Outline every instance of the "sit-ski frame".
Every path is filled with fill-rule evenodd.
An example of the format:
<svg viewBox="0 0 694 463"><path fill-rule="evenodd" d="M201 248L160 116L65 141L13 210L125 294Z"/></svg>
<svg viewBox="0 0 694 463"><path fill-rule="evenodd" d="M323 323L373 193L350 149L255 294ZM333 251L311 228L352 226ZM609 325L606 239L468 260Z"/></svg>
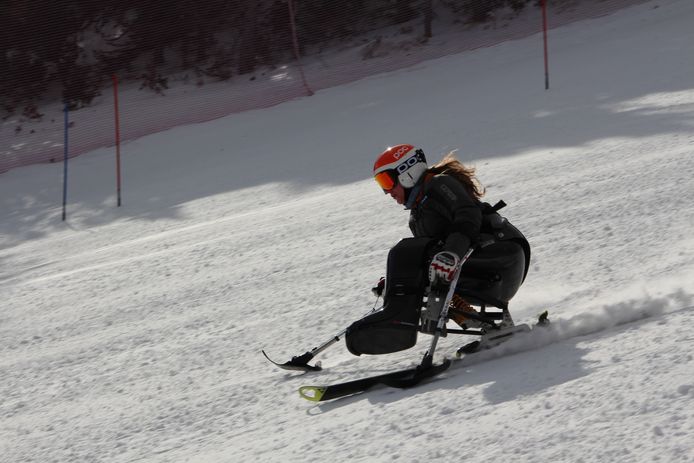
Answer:
<svg viewBox="0 0 694 463"><path fill-rule="evenodd" d="M434 331L423 331L421 323L418 327L418 331L434 336L429 349L425 354L418 368L424 370L431 367L435 350L438 342L439 337L445 337L449 334L457 334L479 336L484 336L489 331L468 329L449 329L445 326L448 321L448 309L455 290L462 266L476 249L472 246L463 257L457 268L447 293ZM322 344L300 355L292 357L292 359L284 363L279 363L271 359L263 349L262 353L267 359L278 367L289 370L312 371L318 371L322 369L319 361L310 366L309 362L316 356L340 340L349 328L345 328ZM487 312L487 304L482 304L480 312L465 314L466 317L477 320L488 326L488 330L500 330L501 328L497 321L509 316L506 304L500 301L495 301L493 307L501 308L501 312ZM379 307L374 306L362 319L383 309L383 306ZM462 349L480 342L476 341L461 348Z"/></svg>

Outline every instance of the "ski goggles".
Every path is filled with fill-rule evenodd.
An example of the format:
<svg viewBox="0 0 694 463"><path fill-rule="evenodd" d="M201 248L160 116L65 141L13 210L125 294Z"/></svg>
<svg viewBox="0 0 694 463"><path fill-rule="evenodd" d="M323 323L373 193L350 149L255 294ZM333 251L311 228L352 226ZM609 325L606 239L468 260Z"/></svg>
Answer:
<svg viewBox="0 0 694 463"><path fill-rule="evenodd" d="M394 173L393 171L388 170L379 173L374 176L374 178L378 185L385 191L389 191L393 189L397 184Z"/></svg>

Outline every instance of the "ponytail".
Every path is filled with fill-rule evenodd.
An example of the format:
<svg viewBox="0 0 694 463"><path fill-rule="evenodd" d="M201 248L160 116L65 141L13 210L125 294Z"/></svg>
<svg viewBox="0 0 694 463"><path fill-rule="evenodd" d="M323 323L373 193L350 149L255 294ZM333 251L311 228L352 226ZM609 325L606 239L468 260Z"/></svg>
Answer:
<svg viewBox="0 0 694 463"><path fill-rule="evenodd" d="M455 156L454 151L451 151L440 161L432 166L427 170L427 174L434 174L432 175L445 174L454 177L463 184L468 193L475 199L480 200L485 193L485 189L476 177L474 167L467 167L460 162Z"/></svg>

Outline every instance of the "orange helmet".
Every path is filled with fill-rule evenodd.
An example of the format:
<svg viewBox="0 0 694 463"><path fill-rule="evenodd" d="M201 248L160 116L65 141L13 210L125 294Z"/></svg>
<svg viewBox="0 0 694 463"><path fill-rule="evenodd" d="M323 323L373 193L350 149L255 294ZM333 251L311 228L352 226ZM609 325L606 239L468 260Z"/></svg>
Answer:
<svg viewBox="0 0 694 463"><path fill-rule="evenodd" d="M375 179L379 186L387 192L399 184L406 189L414 187L427 169L426 159L423 151L408 144L402 144L387 148L379 157L374 164L373 173Z"/></svg>

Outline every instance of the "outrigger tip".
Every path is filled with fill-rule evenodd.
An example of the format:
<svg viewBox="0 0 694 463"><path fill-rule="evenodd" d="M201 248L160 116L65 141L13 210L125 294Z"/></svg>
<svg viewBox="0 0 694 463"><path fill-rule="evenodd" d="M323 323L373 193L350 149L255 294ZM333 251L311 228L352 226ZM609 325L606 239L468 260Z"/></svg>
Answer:
<svg viewBox="0 0 694 463"><path fill-rule="evenodd" d="M299 388L299 393L301 397L307 400L316 402L320 402L326 390L326 387L307 386L303 386Z"/></svg>

